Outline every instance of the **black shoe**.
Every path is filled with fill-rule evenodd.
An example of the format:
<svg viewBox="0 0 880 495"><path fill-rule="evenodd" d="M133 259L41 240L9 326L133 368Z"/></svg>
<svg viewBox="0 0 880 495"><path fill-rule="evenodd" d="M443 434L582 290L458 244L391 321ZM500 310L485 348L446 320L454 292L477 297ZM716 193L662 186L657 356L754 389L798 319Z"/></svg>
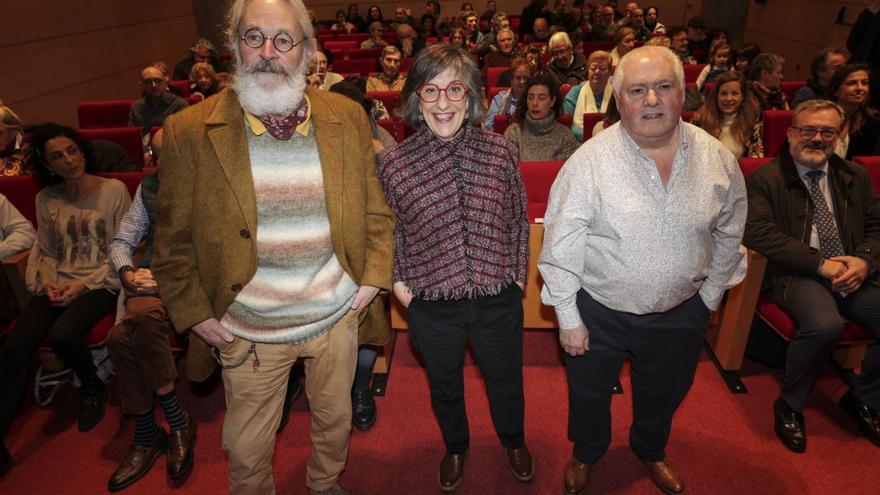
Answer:
<svg viewBox="0 0 880 495"><path fill-rule="evenodd" d="M149 472L159 455L165 452L168 438L166 432L160 428L160 432L149 446L140 445L136 443L132 443L124 459L120 464L112 475L108 482L108 491L115 492L124 489L137 481Z"/></svg>
<svg viewBox="0 0 880 495"><path fill-rule="evenodd" d="M877 412L864 403L858 400L849 390L842 398L839 403L840 407L855 418L861 431L866 438L879 447L880 447L880 419Z"/></svg>
<svg viewBox="0 0 880 495"><path fill-rule="evenodd" d="M368 430L376 421L376 407L372 391L369 387L365 389L356 389L352 391L352 420L353 426L361 430Z"/></svg>
<svg viewBox="0 0 880 495"><path fill-rule="evenodd" d="M293 405L302 393L304 389L303 383L298 379L291 379L288 385L283 406L282 407L282 414L278 429L277 428L276 433L280 433L285 428L289 421L290 412Z"/></svg>
<svg viewBox="0 0 880 495"><path fill-rule="evenodd" d="M4 442L0 441L0 477L2 477L10 471L13 465L12 457Z"/></svg>
<svg viewBox="0 0 880 495"><path fill-rule="evenodd" d="M105 407L109 392L108 388L105 383L96 377L95 378L84 382L80 390L81 404L78 421L78 427L79 431L84 432L88 431L98 424L104 415Z"/></svg>
<svg viewBox="0 0 880 495"><path fill-rule="evenodd" d="M790 450L797 453L801 453L805 452L807 443L804 418L803 414L795 411L780 397L774 403L774 427L776 434L782 443Z"/></svg>

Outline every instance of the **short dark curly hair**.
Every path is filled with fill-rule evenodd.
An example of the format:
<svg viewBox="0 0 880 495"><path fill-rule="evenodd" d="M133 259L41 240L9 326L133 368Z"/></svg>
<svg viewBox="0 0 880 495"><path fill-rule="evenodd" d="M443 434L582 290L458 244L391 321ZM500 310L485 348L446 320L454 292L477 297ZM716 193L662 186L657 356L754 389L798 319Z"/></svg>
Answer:
<svg viewBox="0 0 880 495"><path fill-rule="evenodd" d="M86 165L85 172L95 174L93 150L90 142L73 129L69 127L53 123L46 123L37 126L33 129L30 141L31 145L31 171L36 181L41 188L61 183L63 179L51 171L45 156L45 147L49 140L60 137L66 137L74 142L84 155Z"/></svg>
<svg viewBox="0 0 880 495"><path fill-rule="evenodd" d="M532 77L527 83L521 99L517 106L516 117L516 122L524 122L528 111L528 106L527 102L529 89L535 86L547 86L550 97L555 99L551 110L554 112L557 118L561 115L564 98L561 93L560 87L556 79L548 73L544 73Z"/></svg>

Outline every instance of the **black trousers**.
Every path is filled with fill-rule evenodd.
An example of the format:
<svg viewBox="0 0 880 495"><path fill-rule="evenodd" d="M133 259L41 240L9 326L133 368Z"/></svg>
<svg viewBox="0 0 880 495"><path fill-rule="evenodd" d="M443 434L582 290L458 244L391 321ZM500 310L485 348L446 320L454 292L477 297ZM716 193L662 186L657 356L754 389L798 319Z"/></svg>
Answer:
<svg viewBox="0 0 880 495"><path fill-rule="evenodd" d="M518 448L524 446L524 402L522 368L523 329L522 290L513 283L497 295L451 301L433 301L413 299L408 308L409 330L412 341L424 358L430 387L432 406L442 432L447 451L451 453L464 453L469 447L469 432L464 399L463 365L467 340L469 339L486 386L493 423L502 444L508 448Z"/></svg>
<svg viewBox="0 0 880 495"><path fill-rule="evenodd" d="M88 291L77 297L67 307L56 307L51 305L46 297L41 295L32 297L19 316L14 330L5 343L0 354L0 436L7 433L20 405L27 382L27 369L34 353L47 337L53 349L64 363L73 370L82 381L96 379L96 371L85 338L97 322L116 309L117 294L104 289Z"/></svg>
<svg viewBox="0 0 880 495"><path fill-rule="evenodd" d="M854 321L873 334L875 339L880 339L880 288L866 283L860 289L844 298L832 292L826 283L812 278L799 278L789 287L786 301L780 304L797 322L798 330L787 349L785 371L781 384L781 397L796 411L803 412L810 390L821 373L835 344L841 337L845 323L843 316ZM880 346L874 344L868 350L862 364L861 372L856 379L854 393L858 398L876 410L880 408Z"/></svg>
<svg viewBox="0 0 880 495"><path fill-rule="evenodd" d="M578 357L565 356L569 389L569 439L574 443L573 454L580 462L594 464L606 453L611 439L611 421L610 406L612 390L624 360L629 354L631 362L631 386L633 398L633 422L630 429L630 446L637 456L646 461L664 460L673 415L690 388L700 355L709 312L698 294L665 313L638 315L611 310L596 302L582 289L577 296L577 303L581 316L589 331L589 351Z"/></svg>

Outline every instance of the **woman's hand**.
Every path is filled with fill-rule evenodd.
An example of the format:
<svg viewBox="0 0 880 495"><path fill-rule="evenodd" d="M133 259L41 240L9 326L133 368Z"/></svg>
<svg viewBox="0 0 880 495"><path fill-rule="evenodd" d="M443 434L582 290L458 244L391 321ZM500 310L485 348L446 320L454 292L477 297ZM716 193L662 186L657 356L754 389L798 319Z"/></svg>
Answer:
<svg viewBox="0 0 880 495"><path fill-rule="evenodd" d="M56 306L65 306L69 304L77 297L86 291L87 289L83 282L79 280L72 280L60 286L60 287L56 293L56 301L49 300Z"/></svg>
<svg viewBox="0 0 880 495"><path fill-rule="evenodd" d="M393 285L393 292L395 297L404 307L408 307L413 297L411 292L404 282L395 282Z"/></svg>

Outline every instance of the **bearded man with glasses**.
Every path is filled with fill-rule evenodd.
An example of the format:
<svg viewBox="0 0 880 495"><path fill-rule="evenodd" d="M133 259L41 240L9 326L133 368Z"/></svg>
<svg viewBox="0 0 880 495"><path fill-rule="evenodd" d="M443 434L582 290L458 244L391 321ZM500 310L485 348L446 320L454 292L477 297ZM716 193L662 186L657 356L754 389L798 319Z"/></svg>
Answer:
<svg viewBox="0 0 880 495"><path fill-rule="evenodd" d="M843 333L845 318L858 324L873 334L875 340L880 338L880 291L876 273L880 255L880 202L866 169L833 154L844 127L844 110L835 103L824 100L806 100L795 109L788 133L789 146L782 155L749 176L747 181L749 212L743 243L769 259L763 290L798 323L798 329L788 348L780 396L774 403L774 424L777 437L789 449L800 454L806 450L807 438L803 413L809 392L822 371L832 349ZM841 398L840 406L855 417L861 431L871 441L880 447L880 346L871 345L853 387Z"/></svg>
<svg viewBox="0 0 880 495"><path fill-rule="evenodd" d="M232 88L167 120L164 130L162 186L158 195L153 271L175 328L191 330L210 345L222 366L227 409L221 441L229 459L229 491L233 494L275 494L272 470L274 443L291 366L299 358L304 358L311 422L312 453L307 468L307 484L311 494L345 494L337 483L346 463L352 413L350 392L355 371L358 341L371 344L370 335L387 335L388 320L376 293L391 288L392 217L375 174L374 150L364 109L343 96L306 87L306 75L316 49L308 14L301 0L236 0L230 8L228 34L237 69Z"/></svg>

